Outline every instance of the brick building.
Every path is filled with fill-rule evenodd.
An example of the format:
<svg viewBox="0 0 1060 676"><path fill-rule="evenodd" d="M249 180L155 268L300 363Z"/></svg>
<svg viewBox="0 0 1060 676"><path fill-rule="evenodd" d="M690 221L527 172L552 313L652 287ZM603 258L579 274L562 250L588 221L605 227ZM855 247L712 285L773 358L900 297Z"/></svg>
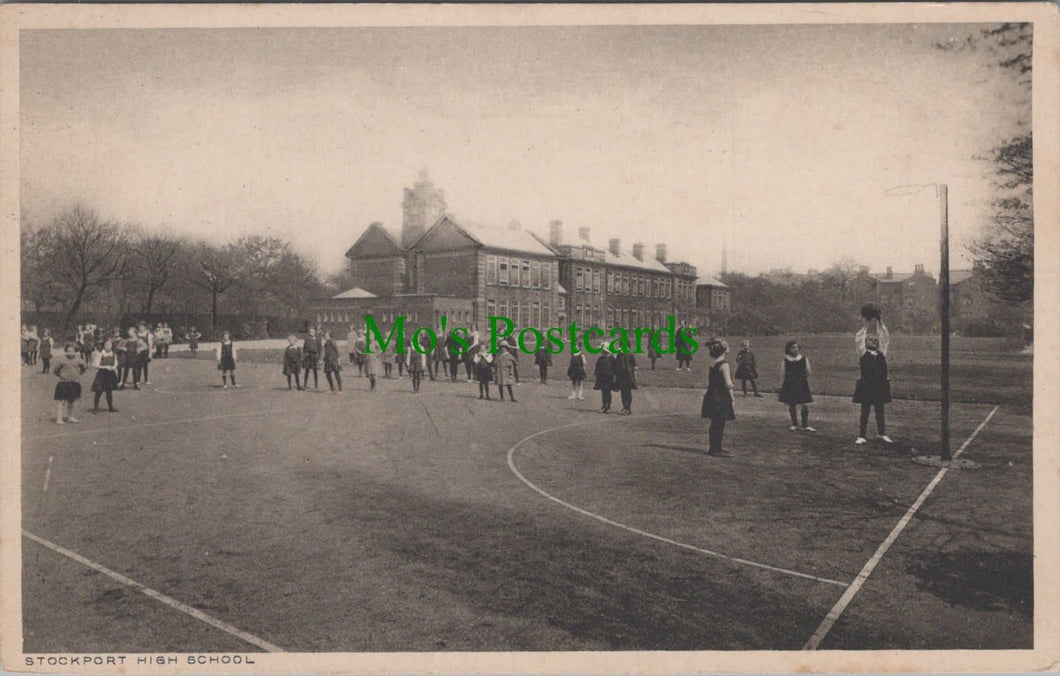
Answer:
<svg viewBox="0 0 1060 676"><path fill-rule="evenodd" d="M727 330L727 324L731 311L731 288L714 278L707 278L707 281L696 285L696 324L703 334L718 335L724 334Z"/></svg>
<svg viewBox="0 0 1060 676"><path fill-rule="evenodd" d="M874 275L877 281L877 300L889 324L898 329L918 332L934 330L938 325L938 283L924 268L923 264L916 264L912 273L895 273L888 266L885 273Z"/></svg>

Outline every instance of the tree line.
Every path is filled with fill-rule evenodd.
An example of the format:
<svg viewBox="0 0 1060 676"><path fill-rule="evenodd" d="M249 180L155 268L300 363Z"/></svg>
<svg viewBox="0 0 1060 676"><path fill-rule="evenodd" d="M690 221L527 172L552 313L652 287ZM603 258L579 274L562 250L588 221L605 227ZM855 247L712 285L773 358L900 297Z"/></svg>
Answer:
<svg viewBox="0 0 1060 676"><path fill-rule="evenodd" d="M247 236L222 245L173 234L164 228L153 229L103 218L89 207L74 206L43 225L22 220L20 235L21 261L21 292L24 311L62 313L64 332L84 316L100 323L115 323L127 315L184 315L209 314L213 329L222 313L251 317L268 316L299 319L305 316L309 299L327 294L330 288L320 277L314 263L295 250L289 241L275 237Z"/></svg>

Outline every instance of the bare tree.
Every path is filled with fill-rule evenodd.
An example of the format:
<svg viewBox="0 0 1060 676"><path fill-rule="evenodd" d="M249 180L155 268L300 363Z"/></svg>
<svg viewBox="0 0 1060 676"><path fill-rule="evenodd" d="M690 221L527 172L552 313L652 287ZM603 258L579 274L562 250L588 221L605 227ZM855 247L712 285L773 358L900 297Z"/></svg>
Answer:
<svg viewBox="0 0 1060 676"><path fill-rule="evenodd" d="M126 236L120 227L114 222L100 220L95 212L82 206L77 206L57 216L52 226L53 248L51 272L72 300L63 325L64 332L91 290L118 278L124 273L128 252Z"/></svg>
<svg viewBox="0 0 1060 676"><path fill-rule="evenodd" d="M197 248L196 253L203 276L194 280L195 285L208 291L211 297L211 328L216 329L217 325L218 305L218 298L223 293L236 281L236 277L233 273L231 256L229 251L220 249L208 244L202 243Z"/></svg>
<svg viewBox="0 0 1060 676"><path fill-rule="evenodd" d="M173 258L180 249L181 243L164 234L149 234L138 228L132 247L134 255L133 278L136 284L142 288L143 296L142 312L147 315L152 312L154 301L157 293L169 280Z"/></svg>

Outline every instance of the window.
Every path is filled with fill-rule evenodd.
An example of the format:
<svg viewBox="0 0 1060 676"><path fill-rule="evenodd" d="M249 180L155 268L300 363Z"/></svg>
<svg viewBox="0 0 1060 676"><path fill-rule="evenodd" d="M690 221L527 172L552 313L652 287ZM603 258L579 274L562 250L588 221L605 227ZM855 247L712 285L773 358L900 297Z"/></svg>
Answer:
<svg viewBox="0 0 1060 676"><path fill-rule="evenodd" d="M606 311L606 320L607 328L614 328L614 308L608 307Z"/></svg>
<svg viewBox="0 0 1060 676"><path fill-rule="evenodd" d="M629 284L629 276L626 272L621 275L621 293L624 295L629 295L630 291Z"/></svg>
<svg viewBox="0 0 1060 676"><path fill-rule="evenodd" d="M542 328L551 326L552 321L551 312L551 307L550 303L544 303L542 306Z"/></svg>
<svg viewBox="0 0 1060 676"><path fill-rule="evenodd" d="M510 287L516 287L520 286L520 264L519 259L509 259L510 277Z"/></svg>
<svg viewBox="0 0 1060 676"><path fill-rule="evenodd" d="M487 299L486 304L486 311L487 317L492 316L496 316L496 301L493 299Z"/></svg>
<svg viewBox="0 0 1060 676"><path fill-rule="evenodd" d="M614 293L614 274L612 270L608 270L607 275L607 293L612 294Z"/></svg>
<svg viewBox="0 0 1060 676"><path fill-rule="evenodd" d="M520 320L519 303L515 300L510 301L510 318L515 328L520 328L521 326Z"/></svg>
<svg viewBox="0 0 1060 676"><path fill-rule="evenodd" d="M525 287L531 287L531 266L529 260L522 260L522 285Z"/></svg>
<svg viewBox="0 0 1060 676"><path fill-rule="evenodd" d="M535 260L532 264L532 286L535 288L541 288L541 278L542 264Z"/></svg>
<svg viewBox="0 0 1060 676"><path fill-rule="evenodd" d="M592 258L592 249L589 247L584 247L583 250L583 258L587 260L591 260Z"/></svg>
<svg viewBox="0 0 1060 676"><path fill-rule="evenodd" d="M647 287L647 280L642 276L639 281L640 295L644 296L648 296Z"/></svg>
<svg viewBox="0 0 1060 676"><path fill-rule="evenodd" d="M601 279L602 275L600 269L595 269L593 272L593 292L598 294L601 293Z"/></svg>
<svg viewBox="0 0 1060 676"><path fill-rule="evenodd" d="M544 289L551 289L552 272L552 268L551 263L544 263L542 268L543 284Z"/></svg>
<svg viewBox="0 0 1060 676"><path fill-rule="evenodd" d="M639 276L632 276L632 295L635 296L641 295L639 294L640 288L639 284L640 280Z"/></svg>
<svg viewBox="0 0 1060 676"><path fill-rule="evenodd" d="M494 316L500 316L504 317L508 316L508 304L507 300L500 300L497 305L497 315Z"/></svg>
<svg viewBox="0 0 1060 676"><path fill-rule="evenodd" d="M579 303L574 306L573 315L573 320L579 322L577 323L583 324L584 314L583 316L582 305Z"/></svg>
<svg viewBox="0 0 1060 676"><path fill-rule="evenodd" d="M576 268L575 286L575 290L579 292L583 290L583 270L580 266Z"/></svg>
<svg viewBox="0 0 1060 676"><path fill-rule="evenodd" d="M486 285L495 285L497 282L497 257L492 255L486 256Z"/></svg>
<svg viewBox="0 0 1060 676"><path fill-rule="evenodd" d="M531 326L537 327L541 327L541 306L539 302L533 302L532 307L531 322Z"/></svg>
<svg viewBox="0 0 1060 676"><path fill-rule="evenodd" d="M500 257L498 260L498 272L499 284L502 286L507 286L509 282L508 259L504 257Z"/></svg>

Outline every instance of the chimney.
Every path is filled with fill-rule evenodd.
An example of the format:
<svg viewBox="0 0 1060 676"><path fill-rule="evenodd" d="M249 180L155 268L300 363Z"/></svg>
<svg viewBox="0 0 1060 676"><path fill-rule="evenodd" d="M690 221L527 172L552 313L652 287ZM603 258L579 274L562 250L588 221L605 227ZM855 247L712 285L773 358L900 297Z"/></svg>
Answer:
<svg viewBox="0 0 1060 676"><path fill-rule="evenodd" d="M666 263L666 244L660 243L656 245L656 259L661 263Z"/></svg>
<svg viewBox="0 0 1060 676"><path fill-rule="evenodd" d="M923 276L924 272L924 264L915 264L914 269L914 276Z"/></svg>
<svg viewBox="0 0 1060 676"><path fill-rule="evenodd" d="M638 260L643 261L644 244L638 242L633 244L632 251L634 257Z"/></svg>
<svg viewBox="0 0 1060 676"><path fill-rule="evenodd" d="M893 273L892 268L891 266L887 266L886 269L885 279L892 279L893 277Z"/></svg>
<svg viewBox="0 0 1060 676"><path fill-rule="evenodd" d="M590 227L578 227L578 233L580 240L581 240L587 243L590 241Z"/></svg>
<svg viewBox="0 0 1060 676"><path fill-rule="evenodd" d="M561 220L553 220L550 222L549 243L554 246L558 245L562 242L563 224Z"/></svg>
<svg viewBox="0 0 1060 676"><path fill-rule="evenodd" d="M609 250L612 255L616 256L620 256L620 239L616 238L611 238L609 241Z"/></svg>

